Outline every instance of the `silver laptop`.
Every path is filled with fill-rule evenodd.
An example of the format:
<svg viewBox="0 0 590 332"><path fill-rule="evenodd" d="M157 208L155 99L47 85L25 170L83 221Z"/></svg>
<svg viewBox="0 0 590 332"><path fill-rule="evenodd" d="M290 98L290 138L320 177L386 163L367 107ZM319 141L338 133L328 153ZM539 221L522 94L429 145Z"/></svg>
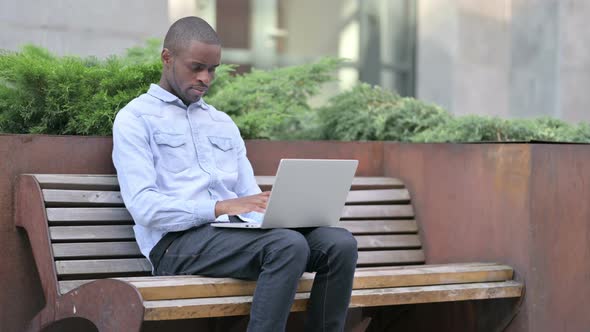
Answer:
<svg viewBox="0 0 590 332"><path fill-rule="evenodd" d="M353 179L358 164L357 160L302 159L301 159L281 159L262 223L243 221L247 218L229 218L229 220L238 220L242 222L228 222L212 223L211 225L217 227L244 228L289 228L331 226L335 225L340 219Z"/></svg>

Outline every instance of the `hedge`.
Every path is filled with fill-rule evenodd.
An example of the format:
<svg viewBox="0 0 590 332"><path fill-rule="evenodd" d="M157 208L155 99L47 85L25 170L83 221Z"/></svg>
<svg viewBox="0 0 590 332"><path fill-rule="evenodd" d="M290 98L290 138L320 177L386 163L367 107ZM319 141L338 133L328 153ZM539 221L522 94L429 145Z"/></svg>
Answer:
<svg viewBox="0 0 590 332"><path fill-rule="evenodd" d="M335 96L319 107L310 107L309 98L319 93L322 84L335 80L334 73L341 63L340 59L325 58L313 63L264 71L254 69L249 73L237 75L233 65L221 65L206 101L232 116L245 138L333 140L387 140L407 142L461 142L542 140L547 141L590 142L590 126L586 123L572 125L557 119L547 118L510 120L480 116L468 116L456 117L440 107L413 98L403 97L380 88L362 83ZM151 83L159 82L162 67L159 57L160 41L150 39L145 47L130 48L124 56L113 56L106 59L55 56L43 48L30 45L24 47L18 52L0 51L0 132L70 135L110 135L114 118L118 110L134 98L146 91Z"/></svg>

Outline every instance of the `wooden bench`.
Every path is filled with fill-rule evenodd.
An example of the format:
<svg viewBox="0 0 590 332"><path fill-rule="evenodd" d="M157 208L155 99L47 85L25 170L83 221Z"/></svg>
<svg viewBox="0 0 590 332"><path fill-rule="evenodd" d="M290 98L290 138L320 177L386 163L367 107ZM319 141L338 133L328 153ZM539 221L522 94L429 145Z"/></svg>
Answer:
<svg viewBox="0 0 590 332"><path fill-rule="evenodd" d="M139 331L143 321L248 315L255 283L227 278L210 278L194 276L151 276L151 265L139 252L132 229L133 221L122 202L116 177L111 175L38 175L20 175L17 182L15 216L16 225L25 229L29 238L47 304L29 324L29 330L36 331L64 318L83 317L93 322L100 331ZM356 177L344 209L340 226L349 229L358 241L359 257L350 307L367 307L422 303L522 297L523 284L513 280L513 270L509 266L493 263L426 265L409 192L398 179L380 177ZM292 311L304 311L314 274L303 274ZM256 179L263 189L270 189L274 177L260 176Z"/></svg>

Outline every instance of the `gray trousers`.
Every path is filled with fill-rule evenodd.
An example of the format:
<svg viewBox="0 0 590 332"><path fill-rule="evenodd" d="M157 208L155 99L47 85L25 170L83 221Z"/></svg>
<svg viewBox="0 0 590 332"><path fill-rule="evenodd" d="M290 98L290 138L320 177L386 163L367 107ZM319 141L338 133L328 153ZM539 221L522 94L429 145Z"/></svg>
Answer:
<svg viewBox="0 0 590 332"><path fill-rule="evenodd" d="M317 272L313 284L306 316L306 331L343 331L351 293L354 272L358 255L356 239L346 230L341 228L327 227L296 229L279 229L265 230L218 228L205 225L178 233L167 241L160 241L152 251L150 258L154 264L156 275L200 275L212 277L230 277L248 280L257 280L250 316L248 331L260 332L265 331L276 332L285 330L286 323L294 298L298 281L303 272Z"/></svg>

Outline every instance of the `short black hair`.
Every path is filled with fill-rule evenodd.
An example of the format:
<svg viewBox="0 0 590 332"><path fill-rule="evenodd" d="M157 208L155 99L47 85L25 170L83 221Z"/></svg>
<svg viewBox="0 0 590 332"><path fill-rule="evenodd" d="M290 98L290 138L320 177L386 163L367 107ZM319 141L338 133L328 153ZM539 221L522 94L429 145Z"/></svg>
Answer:
<svg viewBox="0 0 590 332"><path fill-rule="evenodd" d="M169 49L172 53L176 53L186 46L192 41L197 41L208 44L216 45L220 45L219 37L215 31L206 21L199 17L189 16L180 19L173 23L169 29L165 37L163 47Z"/></svg>

